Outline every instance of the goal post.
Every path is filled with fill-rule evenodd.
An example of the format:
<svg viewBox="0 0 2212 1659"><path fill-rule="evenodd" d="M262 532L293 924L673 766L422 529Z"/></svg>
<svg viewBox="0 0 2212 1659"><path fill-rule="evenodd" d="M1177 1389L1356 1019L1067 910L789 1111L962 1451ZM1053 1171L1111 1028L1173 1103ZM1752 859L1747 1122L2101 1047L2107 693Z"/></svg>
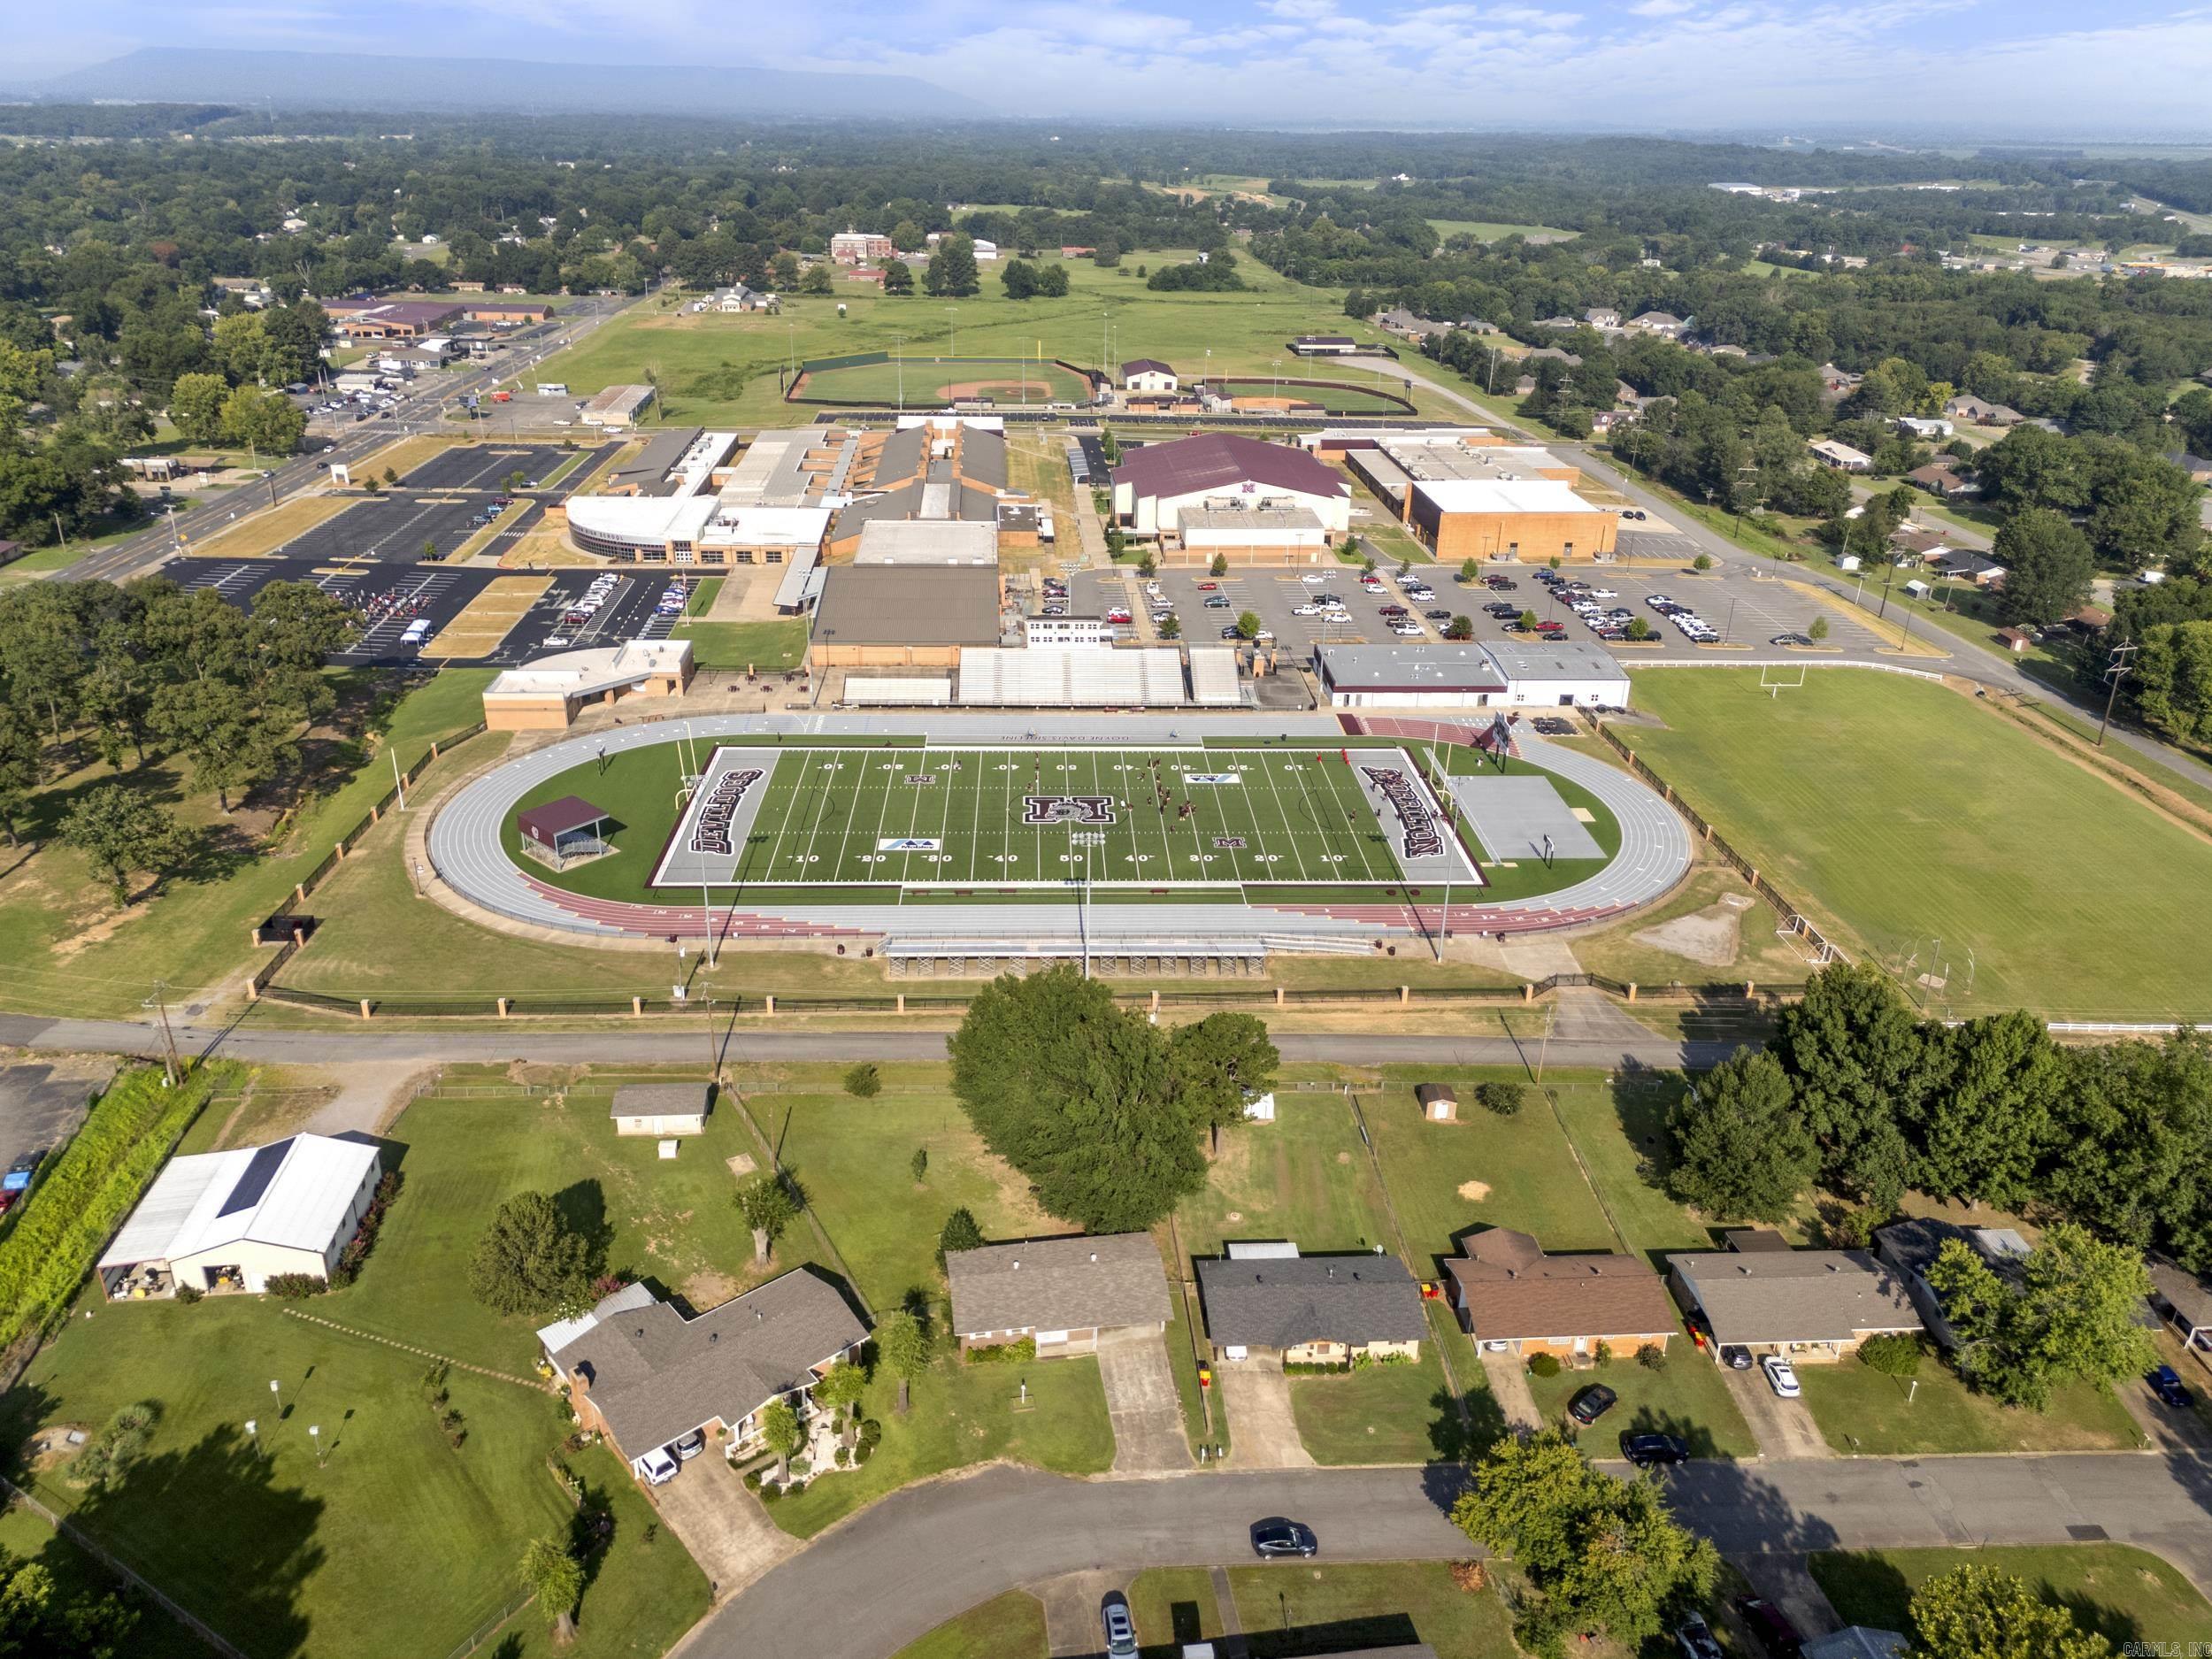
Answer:
<svg viewBox="0 0 2212 1659"><path fill-rule="evenodd" d="M1800 663L1795 664L1766 664L1762 667L1761 688L1769 690L1770 699L1778 699L1779 690L1801 688L1805 683L1807 664ZM1793 672L1794 678L1785 678Z"/></svg>

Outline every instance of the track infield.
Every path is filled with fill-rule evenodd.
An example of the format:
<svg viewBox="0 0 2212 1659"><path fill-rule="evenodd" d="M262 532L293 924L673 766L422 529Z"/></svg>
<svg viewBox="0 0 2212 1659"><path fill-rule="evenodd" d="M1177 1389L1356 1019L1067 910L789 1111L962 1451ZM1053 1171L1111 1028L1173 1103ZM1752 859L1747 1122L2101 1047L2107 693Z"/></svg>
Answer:
<svg viewBox="0 0 2212 1659"><path fill-rule="evenodd" d="M957 401L987 400L1002 404L1088 402L1093 391L1087 380L1050 360L909 357L869 364L854 364L807 371L793 394L794 400L851 404L926 406Z"/></svg>

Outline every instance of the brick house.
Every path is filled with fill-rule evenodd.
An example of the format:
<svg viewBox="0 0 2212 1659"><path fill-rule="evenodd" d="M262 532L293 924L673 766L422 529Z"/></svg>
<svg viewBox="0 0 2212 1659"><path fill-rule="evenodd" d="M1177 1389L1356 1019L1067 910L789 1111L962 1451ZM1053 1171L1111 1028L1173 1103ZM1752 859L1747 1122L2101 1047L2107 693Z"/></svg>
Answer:
<svg viewBox="0 0 2212 1659"><path fill-rule="evenodd" d="M1168 1286L1158 1248L1147 1233L1133 1233L1002 1243L946 1254L953 1327L964 1350L1033 1339L1040 1358L1095 1352L1102 1332L1130 1328L1164 1330L1171 1312Z"/></svg>
<svg viewBox="0 0 2212 1659"><path fill-rule="evenodd" d="M1641 1257L1615 1254L1548 1256L1532 1234L1495 1227L1461 1240L1463 1256L1447 1262L1447 1294L1463 1328L1479 1345L1523 1356L1547 1352L1564 1361L1594 1357L1599 1343L1624 1356L1651 1347L1663 1350L1679 1325L1662 1279Z"/></svg>

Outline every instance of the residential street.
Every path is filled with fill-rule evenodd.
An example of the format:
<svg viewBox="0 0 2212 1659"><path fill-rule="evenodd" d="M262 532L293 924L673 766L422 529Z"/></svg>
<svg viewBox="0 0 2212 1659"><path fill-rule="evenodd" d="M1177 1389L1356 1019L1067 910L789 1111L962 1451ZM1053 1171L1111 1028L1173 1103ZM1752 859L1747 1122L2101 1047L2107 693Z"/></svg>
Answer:
<svg viewBox="0 0 2212 1659"><path fill-rule="evenodd" d="M1315 1527L1325 1560L1455 1558L1476 1552L1445 1517L1459 1476L1437 1468L1197 1474L1150 1481L1078 1481L1004 1466L897 1494L772 1569L695 1631L679 1651L695 1659L816 1651L863 1659L891 1654L942 1622L1006 1589L1071 1571L1163 1565L1249 1563L1248 1525L1267 1515L1289 1515ZM2194 1455L2101 1455L1692 1464L1669 1479L1678 1513L1734 1556L1826 1548L2080 1541L2102 1536L2158 1551L2202 1586L2212 1582L2212 1463Z"/></svg>

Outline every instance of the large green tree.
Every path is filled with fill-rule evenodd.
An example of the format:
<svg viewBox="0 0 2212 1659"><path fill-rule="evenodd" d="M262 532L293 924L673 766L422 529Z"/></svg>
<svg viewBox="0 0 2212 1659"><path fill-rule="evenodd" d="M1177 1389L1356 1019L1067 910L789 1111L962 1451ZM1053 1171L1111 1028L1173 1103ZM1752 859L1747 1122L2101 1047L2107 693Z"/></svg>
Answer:
<svg viewBox="0 0 2212 1659"><path fill-rule="evenodd" d="M2023 1010L1969 1020L1951 1031L1932 1031L1929 1041L1947 1049L1945 1085L1932 1090L1923 1099L1924 1119L1917 1127L1916 1186L1939 1195L2015 1210L2032 1196L2039 1162L2050 1139L2052 1113L2065 1080L2062 1056L2040 1019Z"/></svg>
<svg viewBox="0 0 2212 1659"><path fill-rule="evenodd" d="M296 403L280 392L264 391L251 386L241 386L232 392L223 405L221 433L224 440L234 447L250 449L263 456L281 457L294 453L305 432L305 416Z"/></svg>
<svg viewBox="0 0 2212 1659"><path fill-rule="evenodd" d="M2022 1579L1985 1565L1969 1563L1922 1582L1909 1602L1912 1659L2107 1659L2112 1650L2102 1636L2081 1630L2070 1610L2041 1600Z"/></svg>
<svg viewBox="0 0 2212 1659"><path fill-rule="evenodd" d="M1204 1158L1198 1143L1199 1112L1176 1092L1165 1039L1139 1015L1118 1009L1104 986L1064 965L1024 977L1003 975L979 992L949 1043L953 1087L986 1145L1028 1178L1046 1211L1099 1233L1148 1228L1204 1181Z"/></svg>
<svg viewBox="0 0 2212 1659"><path fill-rule="evenodd" d="M2131 686L2139 710L2147 724L2167 736L2184 742L2200 742L2212 738L2212 621L2189 621L2157 625L2146 630L2132 668Z"/></svg>
<svg viewBox="0 0 2212 1659"><path fill-rule="evenodd" d="M1525 1575L1531 1590L1517 1611L1515 1635L1523 1647L1552 1659L1564 1651L1566 1638L1600 1631L1628 1649L1663 1633L1669 1619L1709 1595L1720 1567L1715 1547L1672 1520L1660 1486L1647 1480L1619 1479L1598 1471L1557 1429L1548 1429L1527 1438L1502 1438L1472 1466L1472 1486L1455 1503L1451 1518L1471 1540L1511 1558Z"/></svg>
<svg viewBox="0 0 2212 1659"><path fill-rule="evenodd" d="M977 294L980 282L972 238L950 232L942 235L930 255L925 274L925 289L932 296L957 298Z"/></svg>
<svg viewBox="0 0 2212 1659"><path fill-rule="evenodd" d="M753 1236L757 1263L765 1265L780 1236L800 1214L802 1209L795 1183L781 1171L764 1171L739 1188L734 1201Z"/></svg>
<svg viewBox="0 0 2212 1659"><path fill-rule="evenodd" d="M2142 1374L2156 1363L2154 1345L2135 1318L2151 1287L2140 1254L2131 1248L2098 1240L2077 1223L2062 1222L2053 1226L2020 1265L2016 1284L1999 1275L1978 1252L1959 1239L1947 1240L1926 1275L1961 1342L1956 1362L1962 1377L2007 1404L2045 1410L2054 1389L2065 1382L2111 1382Z"/></svg>
<svg viewBox="0 0 2212 1659"><path fill-rule="evenodd" d="M517 1566L519 1581L535 1596L541 1613L551 1618L557 1640L565 1644L573 1640L576 1624L575 1615L587 1581L582 1565L568 1545L555 1535L530 1540Z"/></svg>
<svg viewBox="0 0 2212 1659"><path fill-rule="evenodd" d="M2032 627L2047 626L2068 618L2088 602L2096 569L2095 555L2088 538L2062 512L2042 507L2016 512L2001 526L1991 557L2007 571L2000 594L2000 608L2008 621Z"/></svg>
<svg viewBox="0 0 2212 1659"><path fill-rule="evenodd" d="M173 387L168 407L169 419L184 436L195 443L213 443L221 434L225 405L231 388L222 375L210 373L193 373L179 376Z"/></svg>
<svg viewBox="0 0 2212 1659"><path fill-rule="evenodd" d="M1217 1149L1221 1130L1243 1123L1247 1094L1263 1094L1272 1087L1280 1054L1271 1041L1265 1023L1253 1015L1224 1011L1175 1029L1169 1041L1169 1057L1172 1085L1178 1096L1208 1128L1211 1145Z"/></svg>
<svg viewBox="0 0 2212 1659"><path fill-rule="evenodd" d="M64 844L81 852L109 886L119 906L129 903L131 878L139 872L164 872L183 851L188 837L165 807L144 791L110 782L89 789L73 803L62 819L60 838Z"/></svg>
<svg viewBox="0 0 2212 1659"><path fill-rule="evenodd" d="M467 1271L470 1290L477 1301L502 1314L541 1314L580 1303L588 1294L593 1253L588 1240L568 1223L550 1196L541 1192L525 1190L500 1204L472 1251Z"/></svg>
<svg viewBox="0 0 2212 1659"><path fill-rule="evenodd" d="M1743 1049L1699 1079L1669 1114L1673 1157L1668 1184L1676 1195L1713 1217L1779 1221L1790 1213L1818 1167L1818 1150L1795 1102L1790 1078L1772 1054Z"/></svg>
<svg viewBox="0 0 2212 1659"><path fill-rule="evenodd" d="M1823 1181L1884 1210L1893 1207L1912 1177L1912 1153L1899 1124L1919 1118L1924 1100L1942 1075L1939 1057L1887 977L1873 965L1836 964L1811 977L1800 1001L1783 1010L1772 1047L1795 1085L1799 1106L1821 1149Z"/></svg>

